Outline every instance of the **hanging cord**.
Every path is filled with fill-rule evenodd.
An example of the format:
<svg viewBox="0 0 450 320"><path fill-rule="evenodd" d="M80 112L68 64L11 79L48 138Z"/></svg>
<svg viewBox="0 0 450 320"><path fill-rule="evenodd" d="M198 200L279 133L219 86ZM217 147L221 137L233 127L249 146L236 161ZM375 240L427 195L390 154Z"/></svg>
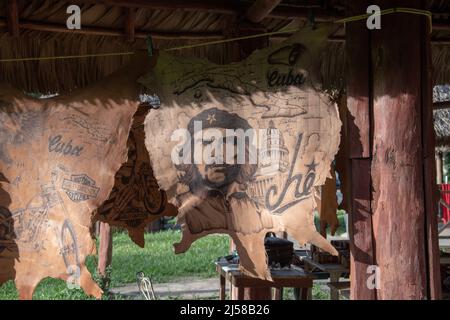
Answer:
<svg viewBox="0 0 450 320"><path fill-rule="evenodd" d="M174 47L166 49L163 49L163 51L172 51L184 49L188 49L192 48L205 46L218 44L232 42L242 40L250 39L267 36L278 34L295 32L299 30L298 28L294 29L290 29L264 33L234 38L213 41L196 44Z"/></svg>
<svg viewBox="0 0 450 320"><path fill-rule="evenodd" d="M87 58L98 57L119 56L132 55L136 53L134 52L120 52L118 53L112 53L92 54L80 55L58 56L39 57L19 58L1 59L0 62L13 62L34 61L55 60L70 59Z"/></svg>
<svg viewBox="0 0 450 320"><path fill-rule="evenodd" d="M375 15L385 15L395 13L405 13L425 16L429 18L430 28L430 34L432 31L432 15L430 11L411 8L397 7L399 8L393 8L382 10L379 13L365 14L349 17L335 21L335 23L345 23L367 19L369 17ZM240 37L218 40L195 44L180 46L164 49L161 50L167 52L185 49L189 49L194 48L231 42L256 38L278 34L289 33L295 32L299 30L298 28L294 29L290 29L264 33ZM17 58L5 59L0 59L0 63L5 62L14 62L33 61L52 60L86 58L98 57L119 56L132 55L136 52L123 52L121 53L107 53L99 54L77 55L64 56L44 57ZM150 56L153 54L153 44L150 35L147 39L147 48ZM312 21L315 19L311 16Z"/></svg>
<svg viewBox="0 0 450 320"><path fill-rule="evenodd" d="M428 17L429 21L430 29L430 34L432 31L432 14L430 11L417 9L413 8L397 7L398 8L393 8L381 10L379 13L368 13L345 18L335 21L337 23L344 23L356 21L364 20L371 16L380 16L395 13L406 13L411 14L422 15Z"/></svg>
<svg viewBox="0 0 450 320"><path fill-rule="evenodd" d="M299 30L298 28L295 29L283 30L252 35L234 38L212 41L196 44L187 45L175 47L164 49L161 51L172 51L206 46L237 41L267 36L278 34L289 33L295 32ZM132 55L136 52L123 52L121 53L108 53L96 54L80 55L60 56L40 57L20 58L0 59L0 63L3 62L13 62L32 61L53 60L68 59L85 58L100 57L117 56ZM150 56L153 54L153 45L151 37L149 36L146 41L147 45L147 49Z"/></svg>

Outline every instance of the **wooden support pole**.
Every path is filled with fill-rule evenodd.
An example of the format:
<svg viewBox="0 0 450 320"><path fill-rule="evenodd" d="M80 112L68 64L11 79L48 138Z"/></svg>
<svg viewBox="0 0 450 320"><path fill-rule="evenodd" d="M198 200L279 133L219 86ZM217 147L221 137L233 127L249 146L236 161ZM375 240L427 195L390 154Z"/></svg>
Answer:
<svg viewBox="0 0 450 320"><path fill-rule="evenodd" d="M424 17L407 15L388 15L382 17L382 29L368 32L364 24L353 22L347 25L346 50L348 67L347 74L347 86L349 117L348 122L353 177L352 193L351 238L351 297L355 299L440 299L439 252L437 234L435 169L434 150L435 146L432 113L431 61L430 38L428 22ZM374 3L382 8L406 6L425 10L425 0L379 0ZM363 279L368 275L365 269L371 262L378 267L379 288L374 296ZM368 2L358 12L364 12ZM352 8L357 9L356 3L352 1ZM354 61L358 61L357 67L352 66ZM373 241L369 238L373 231Z"/></svg>
<svg viewBox="0 0 450 320"><path fill-rule="evenodd" d="M429 37L424 30L425 17L406 15L388 15L383 17L381 29L372 31L371 50L373 70L373 149L372 172L373 202L372 207L374 236L376 244L376 260L380 274L380 288L377 292L377 299L420 299L434 298L439 296L435 283L439 280L439 275L435 273L434 256L438 253L430 249L437 243L436 230L432 230L436 212L432 210L434 198L431 194L435 178L431 179L431 166L434 166L434 159L430 162L429 150L433 150L434 158L434 142L431 138L432 132L429 115L425 113L426 109L432 110L429 94L431 82L429 61ZM381 0L374 3L382 7L399 7L406 6L419 9L425 9L424 0Z"/></svg>
<svg viewBox="0 0 450 320"><path fill-rule="evenodd" d="M107 267L111 264L112 260L112 239L111 228L109 224L100 221L100 236L99 253L98 268L98 272L101 276L106 277L107 275Z"/></svg>
<svg viewBox="0 0 450 320"><path fill-rule="evenodd" d="M246 15L246 19L251 22L255 23L259 23L260 22L270 14L281 1L282 0L256 0L251 7L247 10Z"/></svg>
<svg viewBox="0 0 450 320"><path fill-rule="evenodd" d="M8 31L11 36L18 36L19 34L19 16L18 1L16 0L8 0L7 5L7 21Z"/></svg>
<svg viewBox="0 0 450 320"><path fill-rule="evenodd" d="M422 157L424 193L425 211L425 257L427 264L426 266L427 298L435 300L441 299L442 294L441 290L440 257L440 252L438 238L438 204L439 195L436 180L435 145L435 136L433 112L432 59L430 37L430 27L427 19L420 19L421 69L421 113ZM419 4L422 8L426 8L427 4L425 0L421 0Z"/></svg>
<svg viewBox="0 0 450 320"><path fill-rule="evenodd" d="M348 110L346 122L347 126L348 148L348 157L350 162L351 196L349 219L349 230L351 259L350 263L351 299L360 300L376 300L376 293L374 289L367 286L369 266L375 265L371 209L371 126L371 91L369 79L371 75L370 58L370 38L369 31L365 25L365 21L351 22L346 27L347 31L346 52L347 82L347 106ZM348 1L350 10L347 14L349 16L356 15L366 11L369 1Z"/></svg>
<svg viewBox="0 0 450 320"><path fill-rule="evenodd" d="M436 110L446 109L450 109L450 101L442 101L438 102L434 102L433 105L433 109Z"/></svg>
<svg viewBox="0 0 450 320"><path fill-rule="evenodd" d="M135 9L133 8L128 8L126 9L125 10L125 33L127 41L132 42L134 42L135 38Z"/></svg>

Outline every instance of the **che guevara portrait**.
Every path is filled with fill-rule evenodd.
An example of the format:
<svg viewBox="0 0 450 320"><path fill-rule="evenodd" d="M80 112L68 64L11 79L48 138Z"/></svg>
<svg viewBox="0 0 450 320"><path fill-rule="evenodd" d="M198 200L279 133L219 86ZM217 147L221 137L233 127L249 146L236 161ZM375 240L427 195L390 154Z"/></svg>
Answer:
<svg viewBox="0 0 450 320"><path fill-rule="evenodd" d="M315 229L313 214L316 204L313 190L324 183L329 173L330 165L338 149L340 124L336 106L321 88L317 78L317 52L323 44L301 32L279 45L257 51L243 61L226 65L217 65L201 59L176 57L161 52L153 71L139 80L144 87L158 93L161 103L159 112L149 113L145 122L146 145L158 185L167 193L168 199L178 210L178 221L182 230L181 240L174 245L176 254L184 252L198 239L211 233L226 233L235 241L243 273L263 279L271 279L267 265L264 240L267 233L284 231L300 243L310 242L333 254L338 253Z"/></svg>

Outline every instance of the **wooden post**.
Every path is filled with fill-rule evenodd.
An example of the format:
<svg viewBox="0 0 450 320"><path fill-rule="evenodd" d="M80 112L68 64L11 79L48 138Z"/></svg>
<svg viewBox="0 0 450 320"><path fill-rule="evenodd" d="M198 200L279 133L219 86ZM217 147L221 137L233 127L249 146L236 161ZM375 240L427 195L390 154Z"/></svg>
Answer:
<svg viewBox="0 0 450 320"><path fill-rule="evenodd" d="M430 166L434 165L434 158L430 165L428 149L432 148L434 157L434 142L426 108L432 111L432 106L427 96L430 84L428 59L429 51L423 47L429 45L429 36L425 36L423 21L428 20L422 16L407 14L383 15L381 29L372 32L371 51L373 70L373 142L372 177L373 199L372 207L374 236L376 245L376 260L380 274L380 288L377 292L377 299L418 299L435 298L439 296L435 283L440 278L435 272L434 256L438 253L431 248L438 244L436 234L432 229L435 212L431 211L433 206L432 185ZM383 0L375 2L384 8L405 6L420 9L427 9L422 0ZM434 279L427 278L430 274Z"/></svg>
<svg viewBox="0 0 450 320"><path fill-rule="evenodd" d="M243 300L272 300L272 288L261 287L257 287L249 288L246 287L244 290Z"/></svg>
<svg viewBox="0 0 450 320"><path fill-rule="evenodd" d="M251 7L247 10L246 17L247 20L254 23L259 23L270 14L281 1L282 0L256 0Z"/></svg>
<svg viewBox="0 0 450 320"><path fill-rule="evenodd" d="M7 7L7 21L8 31L11 36L18 36L19 34L19 16L18 1L16 0L8 0Z"/></svg>
<svg viewBox="0 0 450 320"><path fill-rule="evenodd" d="M436 183L436 164L434 160L435 146L435 135L433 113L432 63L431 44L431 31L428 19L420 19L421 55L421 90L422 97L421 101L422 147L423 174L425 210L425 240L426 244L425 253L425 258L427 261L426 272L427 280L427 297L434 300L441 299L442 294L441 290L440 255L438 229L438 204L439 195ZM421 0L420 4L423 9L427 7L426 0Z"/></svg>
<svg viewBox="0 0 450 320"><path fill-rule="evenodd" d="M102 277L107 277L107 273L106 271L107 267L111 264L112 258L112 239L111 228L109 224L100 221L100 238L99 251L98 272Z"/></svg>
<svg viewBox="0 0 450 320"><path fill-rule="evenodd" d="M135 40L135 9L133 8L126 8L125 11L125 33L127 41L132 42Z"/></svg>
<svg viewBox="0 0 450 320"><path fill-rule="evenodd" d="M349 22L346 27L347 104L348 110L346 122L347 126L348 148L349 155L351 187L350 185L351 199L349 217L349 231L351 259L350 263L351 299L364 300L371 300L376 299L376 291L367 287L368 273L368 268L375 264L374 257L374 250L372 230L371 201L371 115L371 98L370 79L371 75L370 64L370 36L365 21ZM351 16L360 14L366 11L369 1L349 1L350 9L347 15Z"/></svg>
<svg viewBox="0 0 450 320"><path fill-rule="evenodd" d="M381 29L370 31L365 26L366 21L348 23L346 31L348 113L348 128L352 174L352 209L350 228L352 258L351 263L351 298L359 299L440 299L439 254L437 236L436 197L434 147L435 143L432 118L431 61L428 20L422 16L397 13L381 17ZM380 0L374 2L382 9L405 6L425 10L425 0ZM378 266L380 288L375 293L367 287L367 267L371 264ZM351 1L352 15L364 13L369 4Z"/></svg>

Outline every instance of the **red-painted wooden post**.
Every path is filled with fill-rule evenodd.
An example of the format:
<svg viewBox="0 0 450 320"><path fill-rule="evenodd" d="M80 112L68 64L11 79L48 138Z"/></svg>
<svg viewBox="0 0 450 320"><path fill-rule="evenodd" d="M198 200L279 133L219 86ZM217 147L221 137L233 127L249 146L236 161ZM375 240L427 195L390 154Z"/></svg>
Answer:
<svg viewBox="0 0 450 320"><path fill-rule="evenodd" d="M368 287L367 282L370 275L366 272L370 266L375 264L372 228L371 195L371 95L370 81L371 72L369 31L366 26L366 20L348 23L346 29L347 104L348 112L346 121L347 125L348 148L350 163L351 195L349 221L349 228L351 259L350 264L351 274L351 298L360 300L375 300L375 290ZM369 1L349 1L350 9L347 15L351 16L358 15L366 11Z"/></svg>
<svg viewBox="0 0 450 320"><path fill-rule="evenodd" d="M381 16L381 29L368 31L364 21L347 23L346 47L348 63L347 78L347 88L349 116L348 120L352 174L352 205L351 228L352 274L351 297L357 299L436 299L440 297L439 256L436 227L436 196L434 150L434 135L432 123L430 41L427 17L411 14L397 13ZM383 9L399 7L426 8L424 0L379 0L369 4L377 4ZM367 272L366 268L371 262L379 267L379 288L375 294L366 286ZM359 2L350 1L351 7L360 14L366 12Z"/></svg>

